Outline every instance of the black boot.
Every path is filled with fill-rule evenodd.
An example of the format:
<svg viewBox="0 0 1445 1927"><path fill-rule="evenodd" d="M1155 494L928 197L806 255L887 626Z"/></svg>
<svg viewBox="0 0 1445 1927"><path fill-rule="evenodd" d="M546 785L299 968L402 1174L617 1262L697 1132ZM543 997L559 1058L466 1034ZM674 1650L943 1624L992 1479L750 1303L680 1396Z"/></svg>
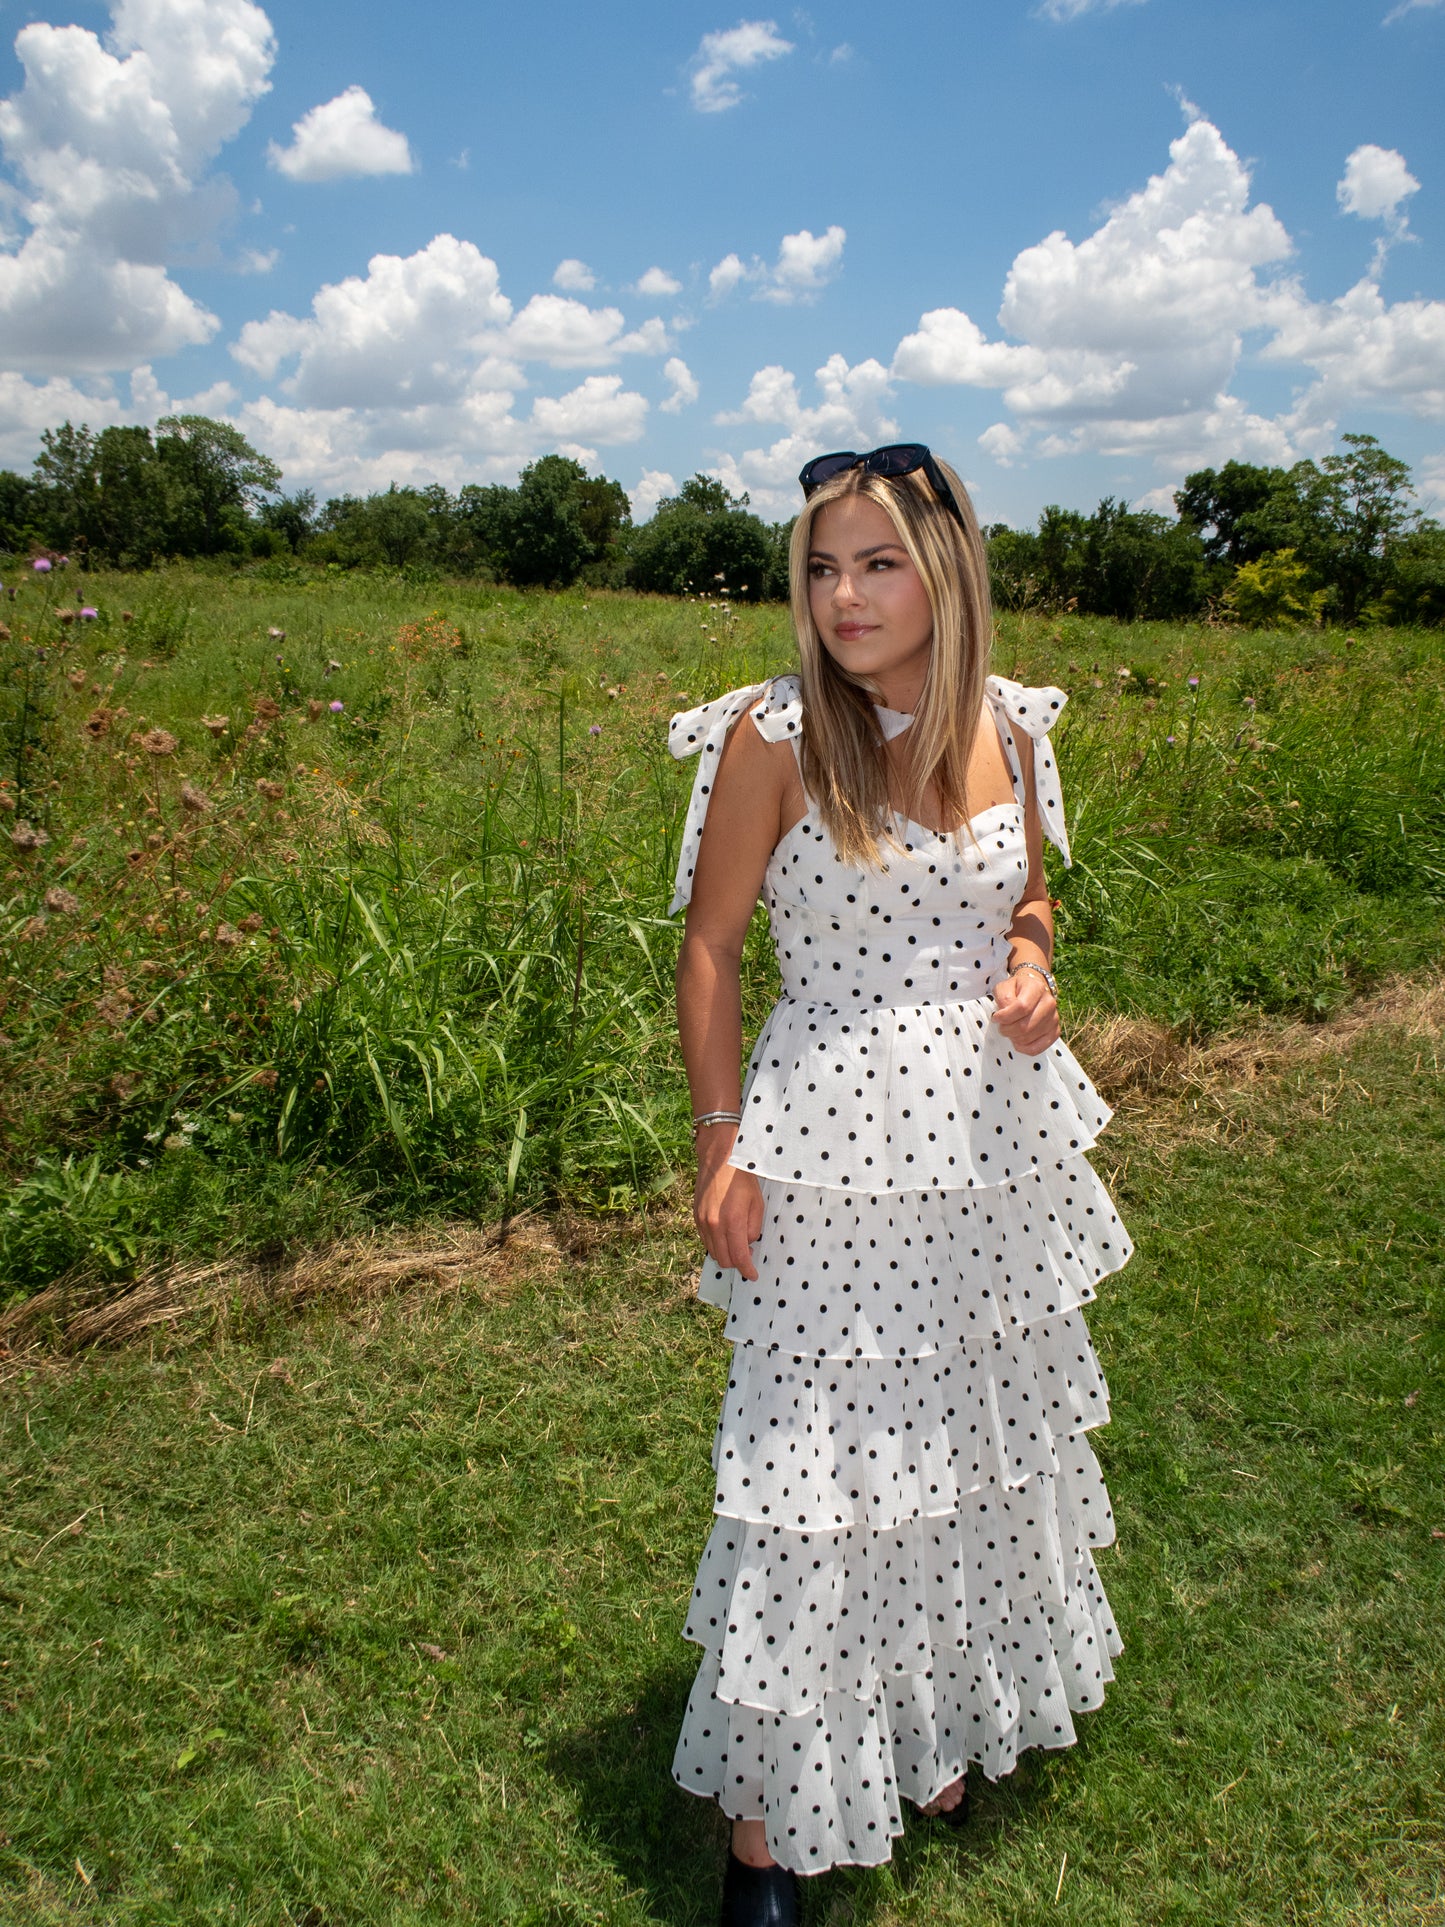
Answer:
<svg viewBox="0 0 1445 1927"><path fill-rule="evenodd" d="M801 1917L798 1876L778 1865L756 1869L741 1861L730 1850L724 1884L720 1927L798 1927Z"/></svg>

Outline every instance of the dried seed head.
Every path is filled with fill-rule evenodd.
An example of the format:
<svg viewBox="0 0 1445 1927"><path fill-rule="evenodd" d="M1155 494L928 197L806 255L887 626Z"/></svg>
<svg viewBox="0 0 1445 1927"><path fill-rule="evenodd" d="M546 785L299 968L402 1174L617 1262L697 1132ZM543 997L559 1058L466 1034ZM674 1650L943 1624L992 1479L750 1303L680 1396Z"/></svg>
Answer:
<svg viewBox="0 0 1445 1927"><path fill-rule="evenodd" d="M0 641L7 641L11 640L11 632L7 624L0 623Z"/></svg>
<svg viewBox="0 0 1445 1927"><path fill-rule="evenodd" d="M114 718L114 712L103 705L94 710L87 720L84 726L86 733L94 740L100 740L108 734Z"/></svg>
<svg viewBox="0 0 1445 1927"><path fill-rule="evenodd" d="M30 917L22 924L16 934L19 940L28 941L36 939L43 935L47 921L45 915L37 914Z"/></svg>
<svg viewBox="0 0 1445 1927"><path fill-rule="evenodd" d="M15 797L7 792L0 792L0 812L13 813L17 807Z"/></svg>
<svg viewBox="0 0 1445 1927"><path fill-rule="evenodd" d="M281 783L264 779L258 779L256 786L258 792L266 799L271 802L279 801L285 795L285 786Z"/></svg>
<svg viewBox="0 0 1445 1927"><path fill-rule="evenodd" d="M276 641L284 641L286 633L285 630L275 626L271 626L268 630L268 634L271 640Z"/></svg>
<svg viewBox="0 0 1445 1927"><path fill-rule="evenodd" d="M254 912L239 920L238 928L242 931L251 934L258 930L262 927L263 920L260 914Z"/></svg>
<svg viewBox="0 0 1445 1927"><path fill-rule="evenodd" d="M204 715L199 719L201 724L212 735L213 739L218 739L226 730L229 724L229 717L222 715L218 716Z"/></svg>
<svg viewBox="0 0 1445 1927"><path fill-rule="evenodd" d="M264 723L276 720L281 714L280 704L268 696L260 695L253 699L252 705L255 716Z"/></svg>
<svg viewBox="0 0 1445 1927"><path fill-rule="evenodd" d="M314 723L320 719L325 712L326 706L323 700L312 698L307 702L308 721Z"/></svg>
<svg viewBox="0 0 1445 1927"><path fill-rule="evenodd" d="M121 611L121 621L124 623L130 623L133 619L133 613L128 610Z"/></svg>
<svg viewBox="0 0 1445 1927"><path fill-rule="evenodd" d="M126 852L126 862L132 868L138 867L144 860L144 851L140 849L131 849Z"/></svg>
<svg viewBox="0 0 1445 1927"><path fill-rule="evenodd" d="M69 916L75 916L81 914L82 906L80 900L71 892L59 886L52 886L45 894L44 902L46 910L58 914Z"/></svg>
<svg viewBox="0 0 1445 1927"><path fill-rule="evenodd" d="M82 669L77 669L69 672L67 679L71 686L77 690L84 690L87 680L87 672Z"/></svg>
<svg viewBox="0 0 1445 1927"><path fill-rule="evenodd" d="M273 1067L267 1067L258 1072L253 1080L254 1084L263 1090L274 1090L279 1082L278 1072Z"/></svg>
<svg viewBox="0 0 1445 1927"><path fill-rule="evenodd" d="M57 619L63 625L71 625L76 619L76 611L68 608L64 608L57 611Z"/></svg>
<svg viewBox="0 0 1445 1927"><path fill-rule="evenodd" d="M184 810L195 815L210 812L212 804L206 795L188 781L181 784L180 799Z"/></svg>
<svg viewBox="0 0 1445 1927"><path fill-rule="evenodd" d="M158 758L173 755L178 747L177 739L168 731L159 727L153 727L141 738L141 745L150 756Z"/></svg>
<svg viewBox="0 0 1445 1927"><path fill-rule="evenodd" d="M218 923L214 936L214 941L217 945L228 948L237 946L241 940L240 934L234 926L226 922Z"/></svg>
<svg viewBox="0 0 1445 1927"><path fill-rule="evenodd" d="M51 839L43 828L32 827L28 821L20 820L9 834L11 842L18 851L28 854L49 843Z"/></svg>

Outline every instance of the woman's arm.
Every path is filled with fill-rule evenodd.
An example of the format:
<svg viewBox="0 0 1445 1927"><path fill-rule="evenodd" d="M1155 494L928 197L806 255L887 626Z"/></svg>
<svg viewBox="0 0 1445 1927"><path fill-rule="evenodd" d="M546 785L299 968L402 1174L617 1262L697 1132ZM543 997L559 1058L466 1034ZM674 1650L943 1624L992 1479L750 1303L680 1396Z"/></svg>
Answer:
<svg viewBox="0 0 1445 1927"><path fill-rule="evenodd" d="M779 840L783 803L795 771L792 750L785 744L768 744L746 716L733 727L720 759L702 835L676 975L678 1023L694 1114L740 1108L741 1017L740 956L771 852ZM755 1177L728 1164L737 1129L718 1123L697 1132L698 1169L694 1205L694 1219L708 1252L723 1268L734 1267L748 1280L757 1278L748 1247L762 1233L762 1195Z"/></svg>
<svg viewBox="0 0 1445 1927"><path fill-rule="evenodd" d="M995 987L996 1022L1013 1050L1021 1056L1037 1056L1058 1040L1060 1033L1055 996L1038 970L1016 967L1027 962L1051 970L1053 950L1052 912L1044 869L1042 825L1035 792L1032 741L1020 731L1015 736L1025 788L1028 877L1008 930L1010 970L1014 972Z"/></svg>

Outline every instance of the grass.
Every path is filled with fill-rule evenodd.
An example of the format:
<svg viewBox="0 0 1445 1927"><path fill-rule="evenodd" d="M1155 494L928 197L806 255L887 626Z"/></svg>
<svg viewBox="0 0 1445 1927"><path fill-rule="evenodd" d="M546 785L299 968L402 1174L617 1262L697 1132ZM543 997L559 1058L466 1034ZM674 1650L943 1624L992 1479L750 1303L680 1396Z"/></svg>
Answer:
<svg viewBox="0 0 1445 1927"><path fill-rule="evenodd" d="M0 1865L6 1927L196 1923L329 1927L470 1920L691 1927L712 1920L722 1847L716 1814L671 1789L666 1770L692 1666L678 1633L707 1519L706 1456L726 1363L716 1316L691 1299L692 1242L668 1203L632 1225L565 1220L558 1252L534 1237L462 1286L258 1324L238 1314L205 1343L173 1336L73 1365L39 1356L10 1365L0 1446L9 1496L0 1543L0 1768L7 1788ZM1102 1568L1127 1644L1116 1685L1068 1754L1030 1755L1012 1779L976 1791L976 1819L956 1842L912 1823L890 1867L809 1885L808 1921L944 1927L1174 1927L1436 1927L1445 1917L1445 1535L1439 1222L1445 1206L1445 1123L1437 1011L1433 1038L1391 1021L1281 1040L1262 1077L1170 1075L1124 1097L1103 1158L1140 1249L1090 1315L1116 1406L1100 1445L1121 1528Z"/></svg>
<svg viewBox="0 0 1445 1927"><path fill-rule="evenodd" d="M633 1210L686 1161L688 1122L672 1027L670 879L691 772L665 755L669 712L789 663L786 612L596 593L552 596L265 567L245 576L176 569L142 577L83 577L96 620L61 622L64 576L11 604L0 713L0 1166L12 1186L0 1216L0 1303L67 1272L123 1280L165 1260L247 1253L266 1259L371 1225L562 1204L596 1212ZM1072 1016L1113 1008L1207 1035L1262 1011L1320 1020L1384 976L1429 965L1445 928L1445 684L1438 639L1424 632L1261 634L1014 618L1001 627L995 667L1072 692L1059 744L1076 845L1075 869L1058 875L1061 962ZM756 1019L771 1001L772 963L760 928L747 958L748 1009Z"/></svg>

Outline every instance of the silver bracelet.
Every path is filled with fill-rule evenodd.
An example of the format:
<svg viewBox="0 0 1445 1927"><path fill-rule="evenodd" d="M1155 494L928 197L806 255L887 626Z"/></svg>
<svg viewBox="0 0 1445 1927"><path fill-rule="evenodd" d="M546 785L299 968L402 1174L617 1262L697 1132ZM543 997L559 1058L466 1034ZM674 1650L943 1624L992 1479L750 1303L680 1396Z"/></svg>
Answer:
<svg viewBox="0 0 1445 1927"><path fill-rule="evenodd" d="M703 1127L725 1123L740 1125L741 1115L740 1111L716 1110L694 1116L692 1122L694 1134Z"/></svg>
<svg viewBox="0 0 1445 1927"><path fill-rule="evenodd" d="M1011 976L1023 970L1033 971L1043 977L1052 993L1057 995L1057 987L1056 980L1052 972L1044 966L1028 960L1021 960L1008 967L1007 974Z"/></svg>

